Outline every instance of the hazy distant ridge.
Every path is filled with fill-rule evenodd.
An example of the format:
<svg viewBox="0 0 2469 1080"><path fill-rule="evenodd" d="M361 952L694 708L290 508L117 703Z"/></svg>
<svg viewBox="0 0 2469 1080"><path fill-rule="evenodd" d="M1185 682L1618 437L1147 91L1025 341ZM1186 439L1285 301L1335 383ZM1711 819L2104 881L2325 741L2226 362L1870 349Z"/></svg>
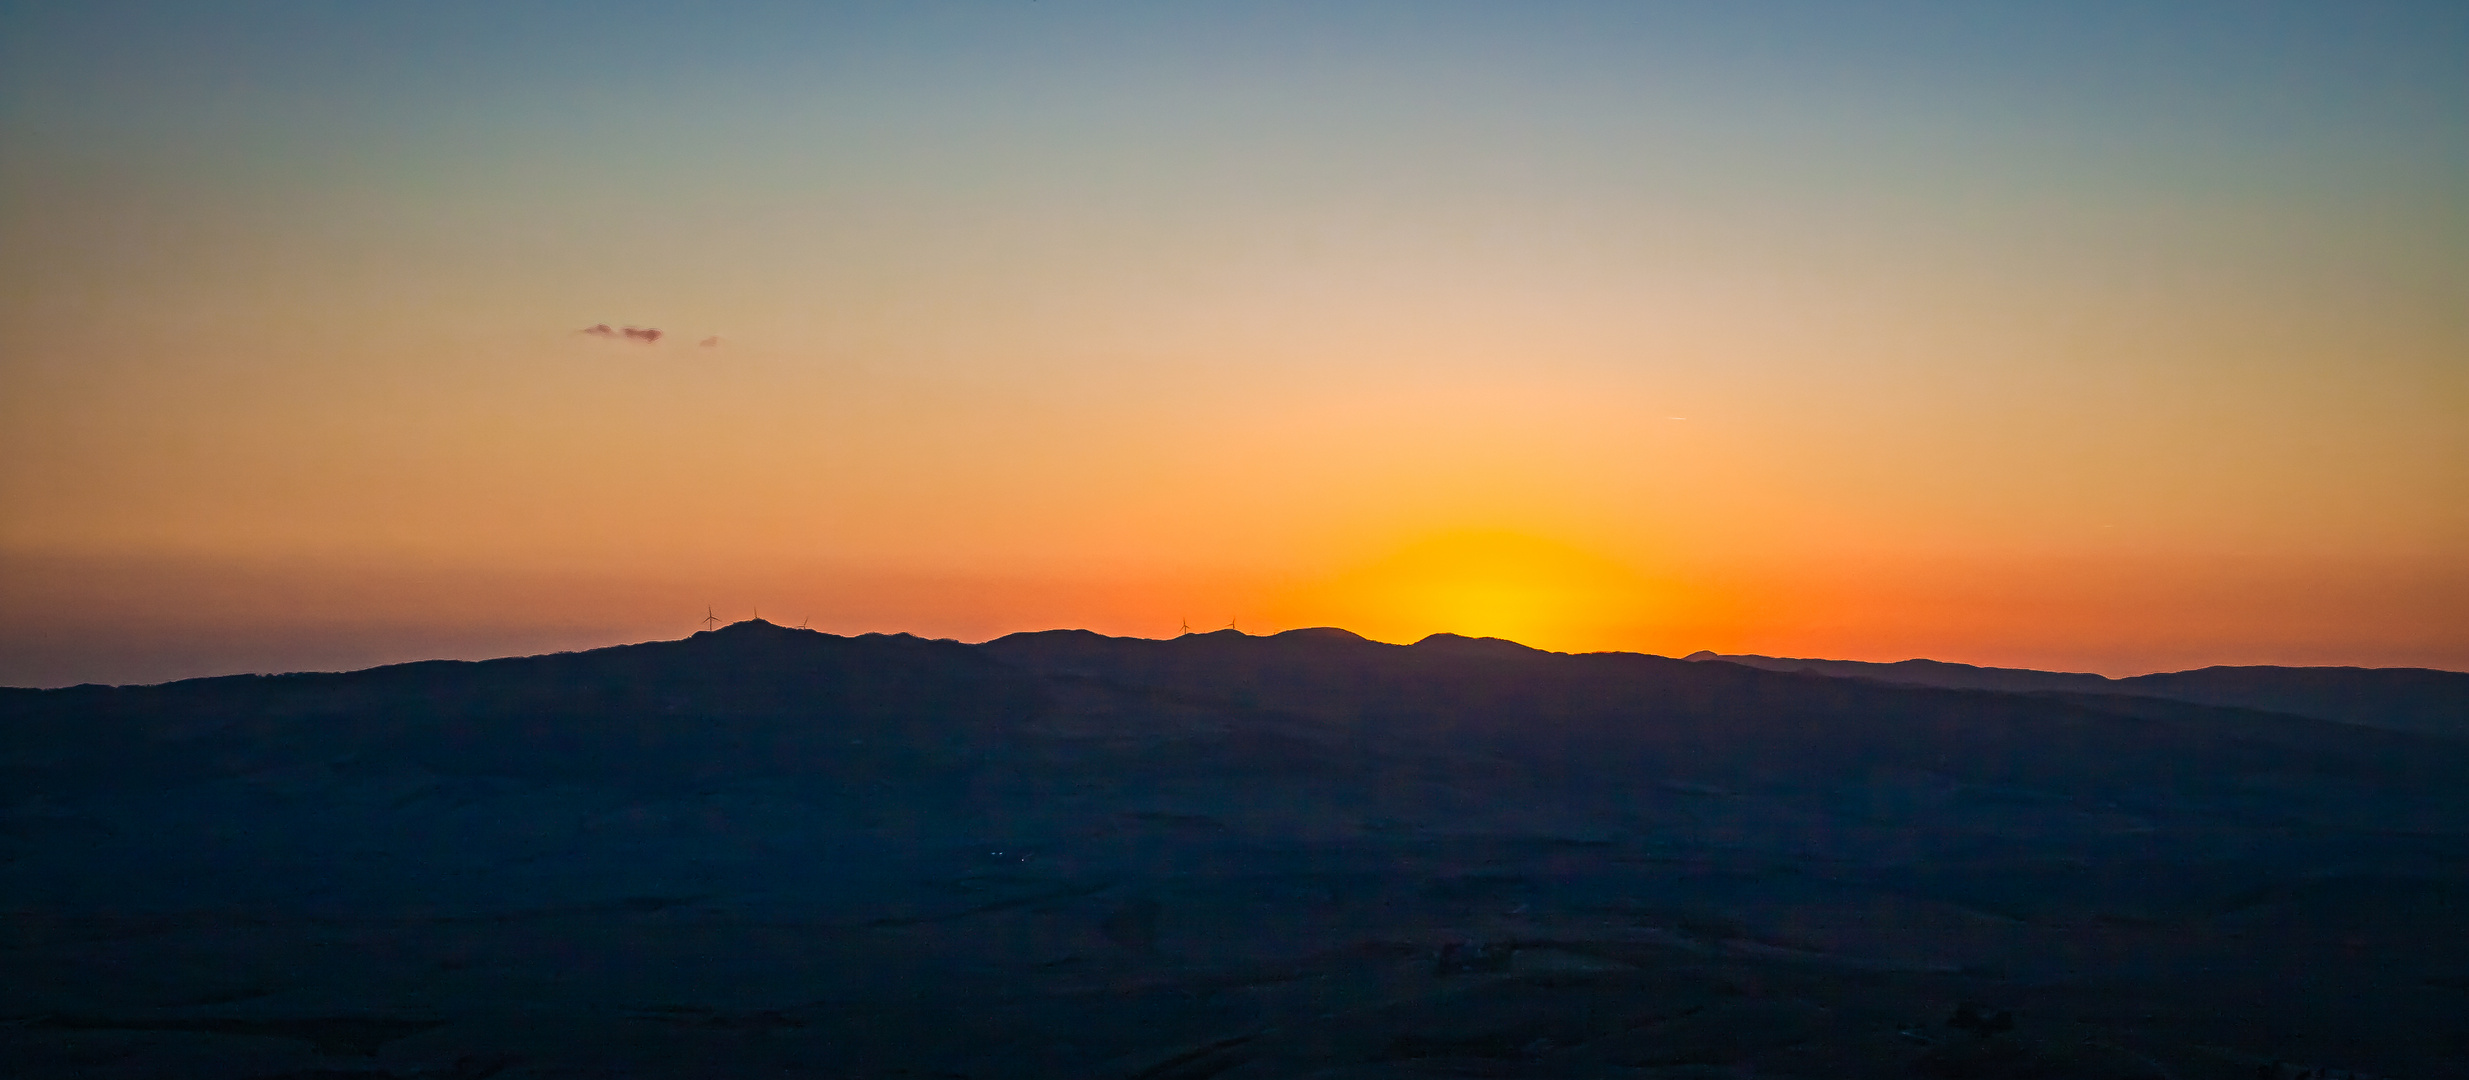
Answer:
<svg viewBox="0 0 2469 1080"><path fill-rule="evenodd" d="M2027 693L2081 693L2135 696L2287 713L2391 730L2469 738L2469 673L2413 668L2223 666L2114 679L2096 674L1988 667L1921 659L1889 663L1721 654L1703 650L1686 658L1691 661L1722 661L1766 670L1874 680L1905 685Z"/></svg>

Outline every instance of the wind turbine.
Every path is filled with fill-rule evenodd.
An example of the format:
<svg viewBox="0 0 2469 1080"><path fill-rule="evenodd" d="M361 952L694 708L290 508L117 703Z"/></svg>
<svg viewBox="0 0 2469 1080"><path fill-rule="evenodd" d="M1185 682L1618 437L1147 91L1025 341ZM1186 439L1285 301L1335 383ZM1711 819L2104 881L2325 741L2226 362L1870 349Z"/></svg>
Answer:
<svg viewBox="0 0 2469 1080"><path fill-rule="evenodd" d="M707 630L715 628L719 621L711 609L707 604L707 618L704 620L707 624Z"/></svg>
<svg viewBox="0 0 2469 1080"><path fill-rule="evenodd" d="M1227 625L1226 629L1237 629L1237 621L1234 617L1230 617L1230 621Z"/></svg>
<svg viewBox="0 0 2469 1080"><path fill-rule="evenodd" d="M1188 621L1188 616L1181 617L1180 634L1188 634L1192 632L1192 628Z"/></svg>

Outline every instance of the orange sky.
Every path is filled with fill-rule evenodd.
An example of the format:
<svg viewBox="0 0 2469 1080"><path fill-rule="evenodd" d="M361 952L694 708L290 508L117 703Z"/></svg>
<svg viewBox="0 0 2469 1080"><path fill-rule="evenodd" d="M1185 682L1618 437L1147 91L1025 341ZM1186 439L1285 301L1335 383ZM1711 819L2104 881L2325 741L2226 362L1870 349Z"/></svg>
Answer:
<svg viewBox="0 0 2469 1080"><path fill-rule="evenodd" d="M1248 24L960 5L931 20L838 11L785 27L748 12L688 26L591 30L698 40L620 78L539 26L457 37L434 25L240 24L183 53L176 20L129 37L65 16L15 17L0 195L0 684L120 681L579 646L687 633L703 613L966 638L1066 625L1130 634L1334 624L1401 642L1444 629L1561 648L1939 659L2131 673L2216 663L2469 664L2469 167L2450 67L2417 55L2406 25L2358 29L2385 54L2319 57L2305 33L2244 42L2289 63L2266 73L2198 47L2219 30L2151 25L2150 53L2108 55L2095 27L1955 27L1955 39L1869 39L1723 23L1643 26L1576 6L1508 28L1477 9L1335 20L1300 9ZM664 328L652 345L576 333L601 322Z"/></svg>

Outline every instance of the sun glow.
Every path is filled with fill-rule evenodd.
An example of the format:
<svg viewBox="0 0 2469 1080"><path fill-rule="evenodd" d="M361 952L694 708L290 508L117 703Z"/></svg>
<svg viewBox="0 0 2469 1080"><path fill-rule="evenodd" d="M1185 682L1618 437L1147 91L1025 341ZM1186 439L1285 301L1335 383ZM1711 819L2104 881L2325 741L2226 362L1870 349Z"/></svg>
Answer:
<svg viewBox="0 0 2469 1080"><path fill-rule="evenodd" d="M1511 532L1468 530L1421 539L1306 591L1301 606L1326 613L1324 620L1382 640L1411 641L1435 632L1507 638L1538 647L1568 650L1600 648L1653 607L1653 590L1637 572L1615 561L1563 543Z"/></svg>

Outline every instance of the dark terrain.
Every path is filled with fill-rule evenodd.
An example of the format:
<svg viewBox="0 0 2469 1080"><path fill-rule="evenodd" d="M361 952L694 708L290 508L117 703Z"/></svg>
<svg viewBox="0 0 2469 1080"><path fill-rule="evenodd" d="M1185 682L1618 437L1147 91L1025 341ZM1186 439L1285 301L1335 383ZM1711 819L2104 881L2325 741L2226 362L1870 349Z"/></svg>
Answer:
<svg viewBox="0 0 2469 1080"><path fill-rule="evenodd" d="M2469 739L2469 673L2410 668L2373 669L2346 667L2223 666L2112 679L2095 674L1984 667L1927 660L1883 663L1700 653L1686 659L1722 661L1770 670L1868 679L1896 684L2033 693L2137 696L2289 713L2362 725Z"/></svg>
<svg viewBox="0 0 2469 1080"><path fill-rule="evenodd" d="M1149 641L1058 630L972 646L900 636L845 638L745 622L684 640L552 656L130 687L0 691L0 1074L28 1077L1145 1077L1742 1077L2291 1078L2313 1069L2416 1078L2469 1076L2469 676L2346 669L2221 669L2140 680L1962 689L1626 654L1560 655L1449 635L1392 647L1331 630Z"/></svg>

